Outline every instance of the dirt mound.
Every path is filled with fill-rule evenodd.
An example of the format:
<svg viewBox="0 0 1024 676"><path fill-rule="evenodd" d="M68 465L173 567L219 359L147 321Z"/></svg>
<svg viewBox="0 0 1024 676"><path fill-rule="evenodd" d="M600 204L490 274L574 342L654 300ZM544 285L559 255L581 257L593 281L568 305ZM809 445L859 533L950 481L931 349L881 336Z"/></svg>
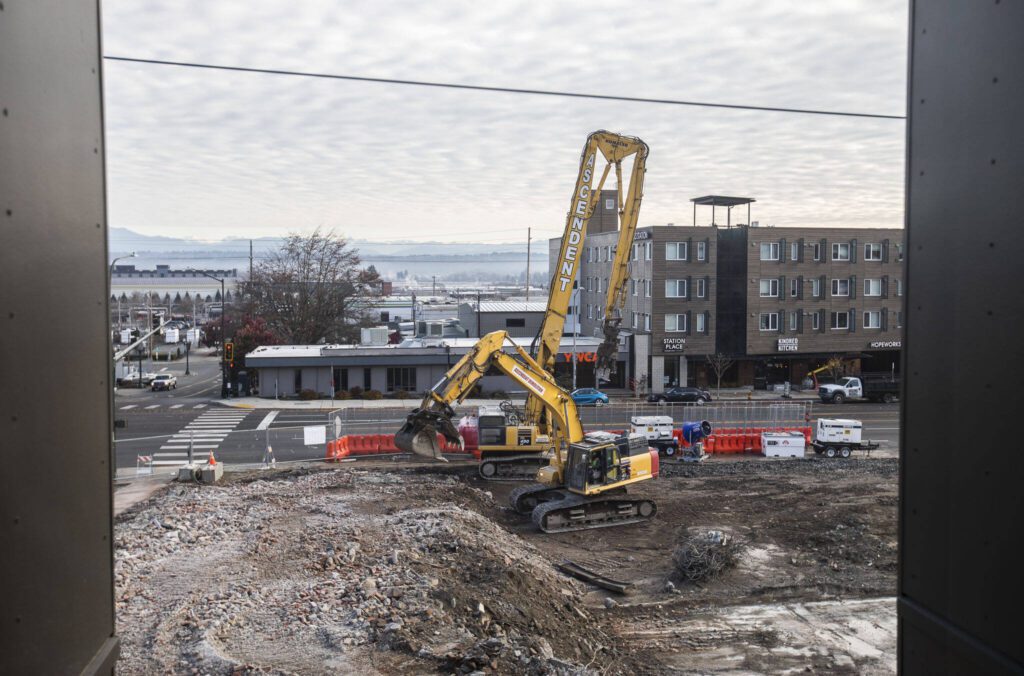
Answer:
<svg viewBox="0 0 1024 676"><path fill-rule="evenodd" d="M343 470L211 487L177 486L118 523L116 560L117 604L123 647L119 670L127 674L163 671L213 673L359 671L367 673L482 670L503 673L570 673L598 658L613 656L612 644L583 607L583 586L559 574L535 548L477 512L495 509L489 493L468 487L452 477Z"/></svg>

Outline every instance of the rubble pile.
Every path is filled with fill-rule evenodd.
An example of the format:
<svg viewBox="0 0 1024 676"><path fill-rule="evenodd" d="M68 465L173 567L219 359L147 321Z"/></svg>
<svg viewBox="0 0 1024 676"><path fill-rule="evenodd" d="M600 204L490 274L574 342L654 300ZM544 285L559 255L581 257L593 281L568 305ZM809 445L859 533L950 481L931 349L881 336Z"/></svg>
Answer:
<svg viewBox="0 0 1024 676"><path fill-rule="evenodd" d="M333 671L483 673L579 673L583 665L616 657L610 643L583 605L584 586L559 574L535 548L470 507L494 507L490 495L449 477L339 470L217 486L180 485L119 519L116 530L116 601L123 654L117 668L124 673L217 673Z"/></svg>

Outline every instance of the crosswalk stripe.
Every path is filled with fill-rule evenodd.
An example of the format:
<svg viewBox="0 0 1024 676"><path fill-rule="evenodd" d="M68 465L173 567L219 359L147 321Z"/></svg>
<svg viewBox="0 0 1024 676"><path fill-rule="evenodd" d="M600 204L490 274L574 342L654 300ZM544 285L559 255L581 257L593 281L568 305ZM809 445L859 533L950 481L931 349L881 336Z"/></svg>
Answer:
<svg viewBox="0 0 1024 676"><path fill-rule="evenodd" d="M208 405L204 404L198 404L192 407L195 409L201 409L206 407Z"/></svg>
<svg viewBox="0 0 1024 676"><path fill-rule="evenodd" d="M161 406L159 404L156 404L152 405L143 407L147 410L158 408Z"/></svg>

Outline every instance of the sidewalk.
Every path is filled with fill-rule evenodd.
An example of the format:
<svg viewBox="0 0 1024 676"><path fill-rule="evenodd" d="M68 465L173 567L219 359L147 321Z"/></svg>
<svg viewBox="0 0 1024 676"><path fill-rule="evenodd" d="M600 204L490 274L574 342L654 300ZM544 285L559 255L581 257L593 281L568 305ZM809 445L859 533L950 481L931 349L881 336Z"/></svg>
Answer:
<svg viewBox="0 0 1024 676"><path fill-rule="evenodd" d="M329 399L302 401L303 400L248 397L211 400L211 403L229 407L251 409L269 409L330 411L339 409L416 408L422 399L418 396L411 396L407 399L354 400L333 400ZM744 401L798 401L817 400L819 396L814 391L791 392L790 399L784 399L780 393L759 390L755 391L748 388L722 388L720 398L712 392L715 401L739 402ZM604 390L612 397L610 406L623 406L638 403L647 403L645 398L638 399L628 395L628 390ZM472 407L483 405L497 405L501 399L466 399L461 406ZM525 395L512 396L513 401L524 401Z"/></svg>

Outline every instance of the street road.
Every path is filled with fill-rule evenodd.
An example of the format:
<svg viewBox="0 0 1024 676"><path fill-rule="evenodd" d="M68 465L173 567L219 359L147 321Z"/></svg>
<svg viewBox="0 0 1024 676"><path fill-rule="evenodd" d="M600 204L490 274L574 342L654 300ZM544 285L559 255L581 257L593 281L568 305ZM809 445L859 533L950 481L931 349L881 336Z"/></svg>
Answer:
<svg viewBox="0 0 1024 676"><path fill-rule="evenodd" d="M131 468L137 466L137 456L147 456L169 467L183 462L191 442L195 457L207 457L212 449L219 461L230 463L260 463L269 444L277 461L307 460L323 458L324 446L304 446L303 427L329 425L327 438L332 438L334 416L341 418L341 434L393 434L404 421L404 413L417 405L413 399L385 409L361 408L342 409L333 414L313 410L279 409L237 409L219 404L220 381L216 359L208 357L192 377L182 379L177 391L152 393L147 390L119 390L115 399L115 416L125 422L125 427L116 430L117 468ZM883 451L895 454L899 437L899 405L848 402L841 405L823 404L813 401L811 412L812 420L819 417L853 418L864 422L865 437L881 442ZM614 402L608 407L580 409L586 430L627 428L633 413L671 415L677 423L713 412L699 407L644 407L638 410L629 402ZM172 364L171 368L184 372L183 365ZM758 403L784 403L756 399Z"/></svg>

